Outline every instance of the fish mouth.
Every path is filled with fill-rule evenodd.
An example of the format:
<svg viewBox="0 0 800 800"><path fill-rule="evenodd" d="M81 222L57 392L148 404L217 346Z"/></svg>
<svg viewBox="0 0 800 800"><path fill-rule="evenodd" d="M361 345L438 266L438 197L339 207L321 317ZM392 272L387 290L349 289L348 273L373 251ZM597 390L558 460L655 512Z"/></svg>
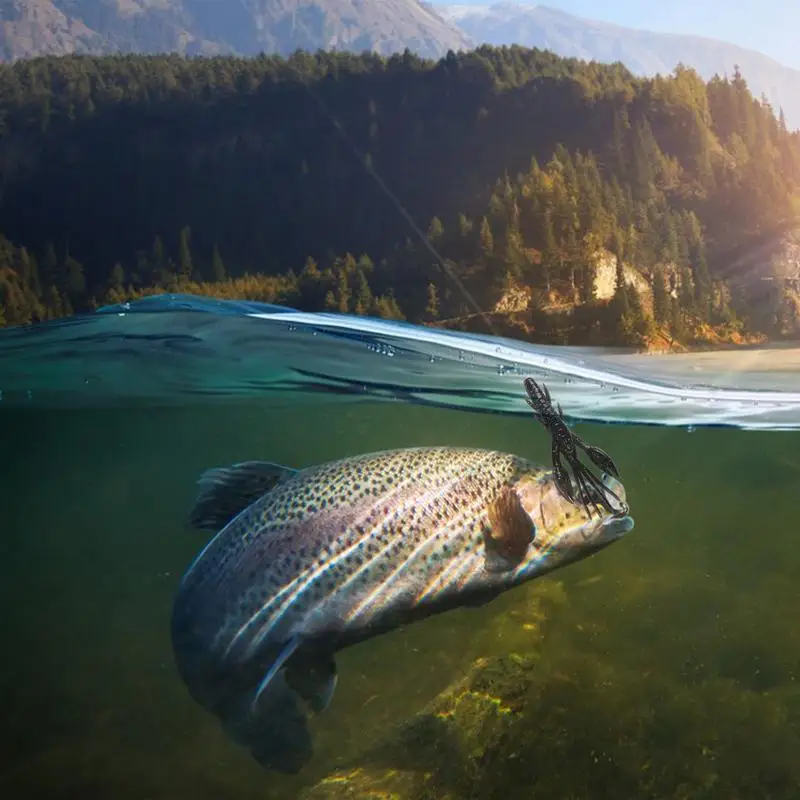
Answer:
<svg viewBox="0 0 800 800"><path fill-rule="evenodd" d="M633 530L635 524L634 520L631 516L626 514L626 516L610 517L603 522L602 529L602 538L606 541L612 541L618 539Z"/></svg>

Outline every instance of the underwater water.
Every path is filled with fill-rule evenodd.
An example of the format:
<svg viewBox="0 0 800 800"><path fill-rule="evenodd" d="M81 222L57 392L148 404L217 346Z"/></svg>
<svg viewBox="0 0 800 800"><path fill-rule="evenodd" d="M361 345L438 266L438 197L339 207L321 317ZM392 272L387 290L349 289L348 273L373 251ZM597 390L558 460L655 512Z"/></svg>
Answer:
<svg viewBox="0 0 800 800"><path fill-rule="evenodd" d="M570 348L547 348L363 319L308 314L249 304L167 296L56 324L0 331L0 437L4 455L0 485L0 579L3 655L0 661L0 796L17 798L356 798L799 798L800 792L800 551L797 498L800 493L800 352L789 347L660 357ZM385 448L446 444L499 449L550 464L550 439L525 406L522 377L543 380L583 438L614 456L637 527L613 547L503 595L483 608L453 610L339 652L339 682L330 709L312 719L316 757L298 776L268 773L224 734L217 720L192 700L175 669L168 629L179 578L209 538L185 525L199 473L209 467L258 458L299 467Z"/></svg>

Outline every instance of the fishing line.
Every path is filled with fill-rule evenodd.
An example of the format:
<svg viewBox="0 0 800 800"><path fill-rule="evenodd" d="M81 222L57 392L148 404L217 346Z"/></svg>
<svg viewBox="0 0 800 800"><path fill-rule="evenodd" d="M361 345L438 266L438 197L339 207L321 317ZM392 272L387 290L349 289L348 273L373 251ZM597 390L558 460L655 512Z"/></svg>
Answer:
<svg viewBox="0 0 800 800"><path fill-rule="evenodd" d="M318 105L323 114L333 123L335 129L342 139L352 150L362 165L376 182L379 187L389 199L436 261L437 265L448 279L453 283L480 317L492 335L497 335L492 326L484 310L482 310L460 279L447 264L444 258L440 255L427 236L420 228L400 200L377 172L340 121L330 110L321 97L306 80L301 80L301 82Z"/></svg>

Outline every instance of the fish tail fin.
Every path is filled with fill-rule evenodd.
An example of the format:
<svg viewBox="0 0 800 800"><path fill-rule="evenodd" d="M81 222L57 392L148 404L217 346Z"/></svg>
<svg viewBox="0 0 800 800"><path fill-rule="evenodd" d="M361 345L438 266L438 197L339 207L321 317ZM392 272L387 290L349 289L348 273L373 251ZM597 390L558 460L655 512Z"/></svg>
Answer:
<svg viewBox="0 0 800 800"><path fill-rule="evenodd" d="M252 503L280 483L295 474L297 470L282 465L259 461L248 461L225 467L212 468L203 472L197 482L199 490L188 519L189 524L196 529L218 531Z"/></svg>
<svg viewBox="0 0 800 800"><path fill-rule="evenodd" d="M313 743L306 715L301 707L299 696L289 686L279 672L259 697L258 704L254 703L254 692L249 692L237 697L236 701L221 712L220 717L224 730L237 744L248 749L251 755L264 769L289 774L296 774L313 758Z"/></svg>

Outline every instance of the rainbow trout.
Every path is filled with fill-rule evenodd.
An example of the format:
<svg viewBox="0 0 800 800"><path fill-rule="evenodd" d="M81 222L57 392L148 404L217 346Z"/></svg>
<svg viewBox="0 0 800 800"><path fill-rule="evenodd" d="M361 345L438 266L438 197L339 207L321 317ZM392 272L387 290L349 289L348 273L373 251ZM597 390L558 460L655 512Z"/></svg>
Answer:
<svg viewBox="0 0 800 800"><path fill-rule="evenodd" d="M196 701L220 718L227 732L266 768L295 773L311 758L313 750L303 705L319 713L329 705L336 683L335 651L413 621L457 607L482 605L506 590L599 551L634 528L615 465L605 453L582 442L564 424L561 411L553 408L546 390L527 380L528 401L553 438L553 469L509 453L453 447L421 447L366 454L298 470L266 462L251 461L206 471L199 480L200 490L190 518L196 528L218 530L182 578L173 608L172 638L179 673ZM607 471L599 479L577 460L577 446ZM574 469L569 476L562 458Z"/></svg>

